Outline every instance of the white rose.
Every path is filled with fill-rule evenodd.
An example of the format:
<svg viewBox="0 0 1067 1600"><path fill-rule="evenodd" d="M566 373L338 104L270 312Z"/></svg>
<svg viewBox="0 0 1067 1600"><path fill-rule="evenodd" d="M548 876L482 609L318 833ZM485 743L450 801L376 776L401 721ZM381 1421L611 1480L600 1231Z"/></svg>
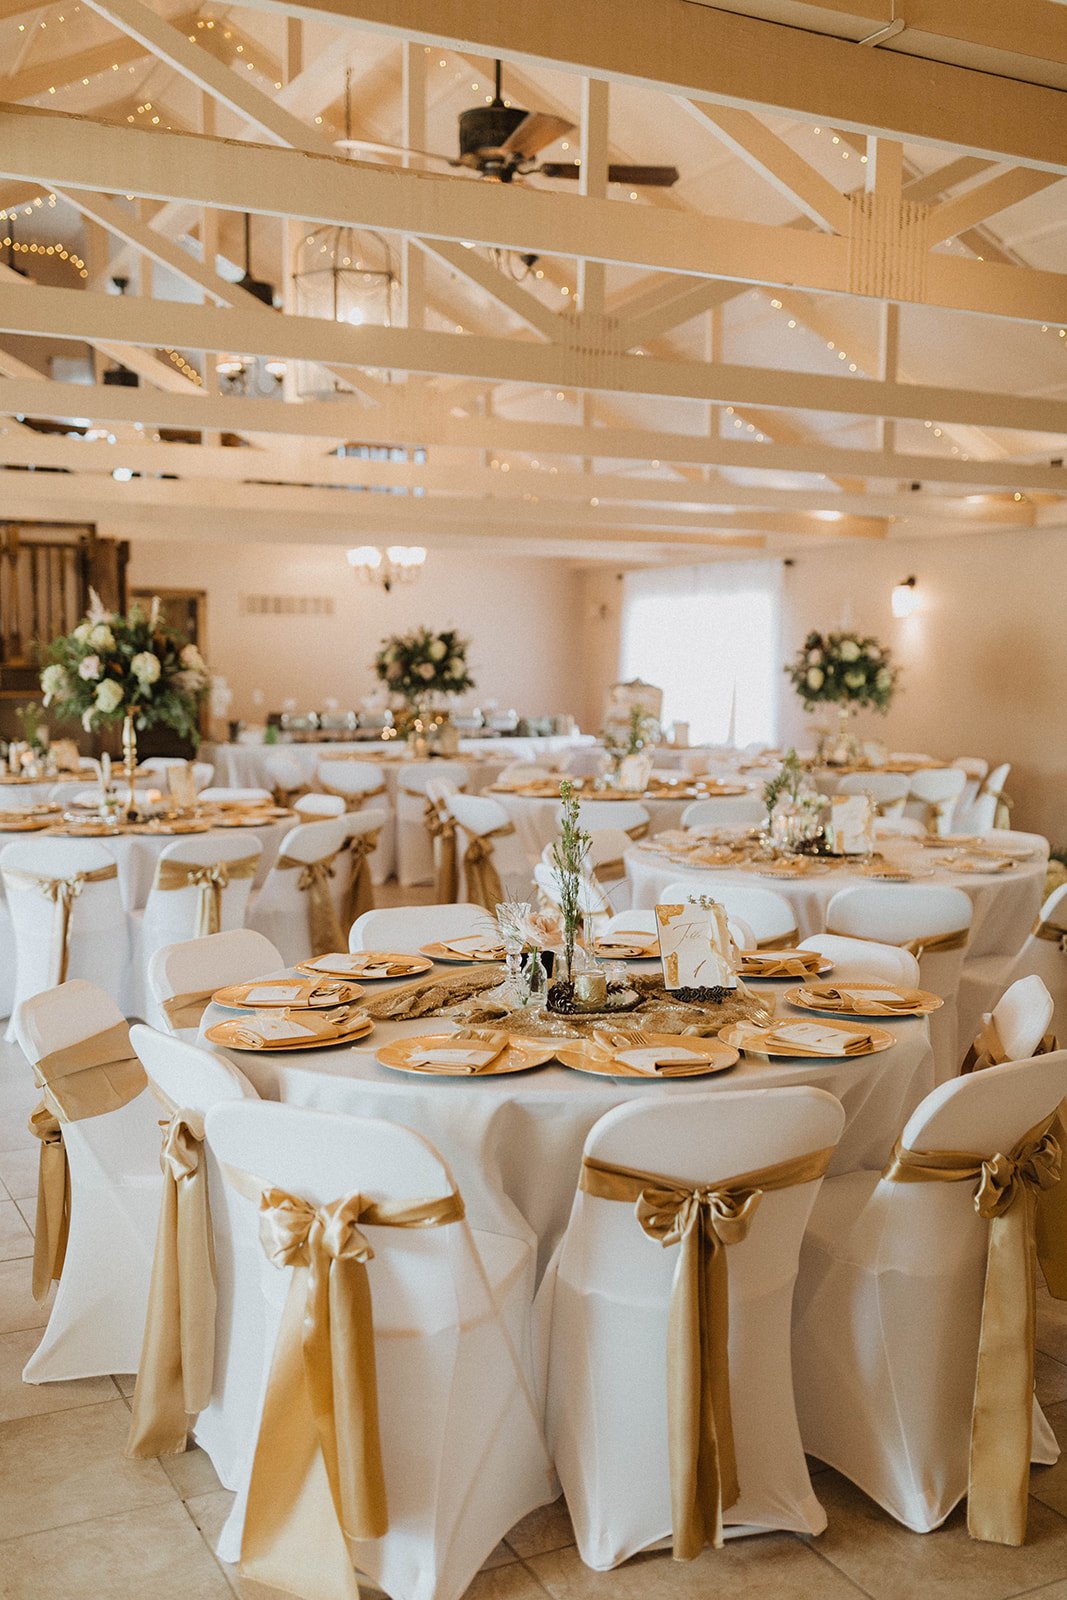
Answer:
<svg viewBox="0 0 1067 1600"><path fill-rule="evenodd" d="M841 642L839 649L839 655L841 660L845 662L853 662L859 659L860 653L859 647L854 640L846 639Z"/></svg>
<svg viewBox="0 0 1067 1600"><path fill-rule="evenodd" d="M206 665L196 645L189 643L184 646L180 653L180 660L183 667L192 671L202 671Z"/></svg>
<svg viewBox="0 0 1067 1600"><path fill-rule="evenodd" d="M447 669L450 675L455 676L461 675L464 670L464 664L461 658L457 656L453 656L448 662Z"/></svg>
<svg viewBox="0 0 1067 1600"><path fill-rule="evenodd" d="M812 665L820 665L823 660L823 655L821 649L814 649L808 652L807 659L808 663Z"/></svg>
<svg viewBox="0 0 1067 1600"><path fill-rule="evenodd" d="M806 680L807 686L813 690L817 690L822 687L825 675L821 669L817 667L811 667L806 674Z"/></svg>
<svg viewBox="0 0 1067 1600"><path fill-rule="evenodd" d="M44 705L49 705L54 698L66 698L69 691L69 683L66 673L61 665L53 664L46 667L41 675L41 686L44 692Z"/></svg>
<svg viewBox="0 0 1067 1600"><path fill-rule="evenodd" d="M92 627L89 634L89 640L95 648L106 651L113 650L115 646L115 641L111 628L105 623L100 622Z"/></svg>
<svg viewBox="0 0 1067 1600"><path fill-rule="evenodd" d="M137 654L132 658L131 669L135 677L144 685L151 685L159 680L161 673L161 665L159 659L153 652L145 651Z"/></svg>
<svg viewBox="0 0 1067 1600"><path fill-rule="evenodd" d="M418 666L417 671L420 677L427 681L431 680L437 675L435 667L430 662L424 662Z"/></svg>
<svg viewBox="0 0 1067 1600"><path fill-rule="evenodd" d="M95 705L97 710L105 714L109 714L117 709L123 699L123 693L121 685L112 679L107 679L97 685L95 697Z"/></svg>
<svg viewBox="0 0 1067 1600"><path fill-rule="evenodd" d="M883 691L891 687L892 682L892 674L888 668L882 668L878 673L875 680L876 688Z"/></svg>
<svg viewBox="0 0 1067 1600"><path fill-rule="evenodd" d="M876 661L880 659L882 653L880 647L876 645L872 645L867 648L866 653L867 657L872 661Z"/></svg>
<svg viewBox="0 0 1067 1600"><path fill-rule="evenodd" d="M865 674L861 671L851 671L844 674L844 681L847 686L854 689L862 687L865 682Z"/></svg>
<svg viewBox="0 0 1067 1600"><path fill-rule="evenodd" d="M92 630L92 626L89 622L85 621L76 626L73 631L73 638L80 642L84 642L88 640Z"/></svg>
<svg viewBox="0 0 1067 1600"><path fill-rule="evenodd" d="M433 661L441 661L447 655L447 647L442 639L437 639L429 646L429 655Z"/></svg>
<svg viewBox="0 0 1067 1600"><path fill-rule="evenodd" d="M94 654L85 657L81 662L78 669L78 676L85 681L95 681L101 677L102 668L99 656Z"/></svg>

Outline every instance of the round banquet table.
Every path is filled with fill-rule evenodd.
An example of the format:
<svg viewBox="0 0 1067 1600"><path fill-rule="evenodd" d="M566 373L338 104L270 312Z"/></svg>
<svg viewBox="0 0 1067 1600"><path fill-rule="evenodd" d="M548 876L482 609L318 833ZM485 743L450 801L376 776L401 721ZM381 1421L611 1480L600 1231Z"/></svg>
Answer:
<svg viewBox="0 0 1067 1600"><path fill-rule="evenodd" d="M908 1116L934 1084L934 1063L926 1019L890 1019L895 1045L870 1057L827 1060L743 1056L731 1070L692 1080L640 1080L594 1076L555 1065L500 1077L442 1077L395 1071L377 1064L375 1050L395 1037L455 1030L448 1019L423 1018L413 1022L379 1023L368 1042L353 1046L283 1052L222 1050L247 1075L263 1098L315 1109L379 1118L410 1127L430 1140L449 1163L473 1226L537 1243L540 1273L566 1226L579 1175L582 1149L589 1130L608 1110L641 1097L681 1096L810 1084L827 1090L841 1101L846 1113L845 1129L829 1169L832 1174L866 1168L882 1169ZM800 1015L780 998L794 980L753 986L780 1011ZM201 1020L200 1043L209 1027L233 1013L211 1004ZM388 986L377 983L365 986L376 995Z"/></svg>
<svg viewBox="0 0 1067 1600"><path fill-rule="evenodd" d="M273 788L268 757L281 754L296 761L307 783L313 782L320 760L354 759L381 763L392 801L397 783L408 759L400 743L372 739L341 741L315 741L252 745L217 744L205 753L215 766L215 784ZM454 759L469 766L468 792L475 793L494 782L500 772L516 761L553 761L575 748L593 742L590 735L561 735L544 737L461 739Z"/></svg>
<svg viewBox="0 0 1067 1600"><path fill-rule="evenodd" d="M489 796L501 805L514 825L520 841L531 863L540 861L544 849L559 837L559 796L546 797L494 792ZM691 793L674 798L637 794L625 797L627 801L640 803L650 815L650 835L681 827L682 814L699 796ZM591 789L586 798L596 801L602 798Z"/></svg>
<svg viewBox="0 0 1067 1600"><path fill-rule="evenodd" d="M190 834L124 833L91 837L86 841L101 845L113 855L117 863L120 890L125 911L135 911L144 907L155 873L157 860L167 846L184 839L232 841L235 836L258 840L263 848L253 887L262 883L277 856L282 839L298 819L293 817L250 827L214 829L207 832ZM52 840L61 837L66 841L72 836L51 834L47 832L7 832L0 830L0 850L12 842L32 841L45 851ZM0 884L0 902L4 898Z"/></svg>

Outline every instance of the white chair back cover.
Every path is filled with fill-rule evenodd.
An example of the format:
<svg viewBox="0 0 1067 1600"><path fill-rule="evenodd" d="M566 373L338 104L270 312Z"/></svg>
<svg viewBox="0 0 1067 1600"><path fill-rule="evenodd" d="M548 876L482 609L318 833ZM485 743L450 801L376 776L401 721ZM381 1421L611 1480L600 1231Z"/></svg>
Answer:
<svg viewBox="0 0 1067 1600"><path fill-rule="evenodd" d="M981 786L989 771L989 763L984 758L961 756L952 761L952 765L964 772L966 781L957 806L957 820L976 800Z"/></svg>
<svg viewBox="0 0 1067 1600"><path fill-rule="evenodd" d="M916 771L911 775L909 797L904 813L922 822L931 833L944 834L953 832L956 826L955 815L958 802L966 783L966 774L957 768L947 767Z"/></svg>
<svg viewBox="0 0 1067 1600"><path fill-rule="evenodd" d="M794 1315L793 1359L804 1448L841 1471L906 1526L924 1533L938 1526L967 1491L970 1430L990 1224L975 1212L973 1183L898 1183L860 1172L825 1181L803 1248ZM1062 1051L953 1079L936 1087L908 1119L900 1140L909 1149L995 1153L1008 1151L1067 1095L1067 1052ZM1046 1420L1034 1407L1034 1460L1053 1461L1059 1452Z"/></svg>
<svg viewBox="0 0 1067 1600"><path fill-rule="evenodd" d="M411 906L376 909L357 918L349 932L350 951L371 950L413 953L425 944L491 932L495 925L488 912L481 906L469 903Z"/></svg>
<svg viewBox="0 0 1067 1600"><path fill-rule="evenodd" d="M202 802L269 802L272 798L271 791L263 787L247 786L209 786L199 792L198 799Z"/></svg>
<svg viewBox="0 0 1067 1600"><path fill-rule="evenodd" d="M508 764L498 775L497 782L509 786L523 784L529 782L551 779L554 775L549 768L532 761L517 760Z"/></svg>
<svg viewBox="0 0 1067 1600"><path fill-rule="evenodd" d="M266 936L281 953L286 966L308 959L312 952L311 919L311 894L299 887L300 869L280 868L275 862L248 914L248 925ZM279 859L286 857L306 863L333 856L342 849L349 833L347 816L317 822L296 825L285 835L279 848ZM349 875L349 864L345 854L337 856L329 885L330 895L340 919Z"/></svg>
<svg viewBox="0 0 1067 1600"><path fill-rule="evenodd" d="M919 962L911 952L894 945L828 934L809 936L800 942L799 948L813 950L833 961L832 979L847 982L868 979L911 987L918 987L920 979Z"/></svg>
<svg viewBox="0 0 1067 1600"><path fill-rule="evenodd" d="M580 798L579 822L582 828L591 833L608 829L625 832L632 837L631 830L647 829L650 822L650 813L640 801L611 801ZM562 819L562 810L557 812L557 826Z"/></svg>
<svg viewBox="0 0 1067 1600"><path fill-rule="evenodd" d="M868 794L873 800L880 817L900 818L904 816L905 806L911 787L911 781L907 775L875 771L844 774L837 785L836 792L840 794Z"/></svg>
<svg viewBox="0 0 1067 1600"><path fill-rule="evenodd" d="M961 889L928 885L872 884L845 888L831 898L826 913L827 928L835 933L897 945L971 929L972 903ZM965 948L918 950L921 987L942 996L946 1004L928 1018L935 1057L935 1071L939 1081L954 1076L959 1065L957 1002L965 952Z"/></svg>
<svg viewBox="0 0 1067 1600"><path fill-rule="evenodd" d="M1054 1027L1067 1045L1067 882L1054 890L1046 897L1032 931L1023 946L1013 968L1015 975L1022 976L1032 973L1040 976L1054 1001Z"/></svg>
<svg viewBox="0 0 1067 1600"><path fill-rule="evenodd" d="M307 781L305 771L295 756L284 751L268 751L263 758L263 768L277 794L293 794L304 788Z"/></svg>
<svg viewBox="0 0 1067 1600"><path fill-rule="evenodd" d="M279 973L286 966L280 953L266 937L251 929L241 928L165 946L155 952L147 964L146 987L150 1003L160 1017L159 1028L180 1038L196 1039L198 1028L174 1029L162 1008L164 1003L179 995L192 994Z"/></svg>
<svg viewBox="0 0 1067 1600"><path fill-rule="evenodd" d="M38 886L15 876L25 874L49 880L68 879L116 866L114 855L104 844L89 840L50 837L11 842L0 851L0 867L16 950L13 1009L31 996L54 986L58 975L54 970L54 940L59 908ZM118 877L85 882L71 903L66 977L86 979L111 996L123 1008L128 998L129 928Z"/></svg>
<svg viewBox="0 0 1067 1600"><path fill-rule="evenodd" d="M161 1188L159 1106L147 1088L117 1110L62 1123L71 1187L71 1217L66 1254L46 1330L23 1372L24 1382L41 1383L138 1370ZM30 1064L123 1023L123 1016L111 996L89 982L77 979L30 997L15 1011L16 1038Z"/></svg>
<svg viewBox="0 0 1067 1600"><path fill-rule="evenodd" d="M980 785L973 801L969 806L961 804L957 808L955 824L959 832L976 833L987 833L995 828L1002 795L1011 769L1009 763L1003 763L990 772Z"/></svg>
<svg viewBox="0 0 1067 1600"><path fill-rule="evenodd" d="M338 791L342 797L368 796L373 798L375 809L383 813L379 823L380 839L368 862L372 882L376 885L384 883L393 874L396 852L396 829L394 812L385 795L386 775L380 764L370 761L323 758L319 761L317 769L318 780L325 788Z"/></svg>
<svg viewBox="0 0 1067 1600"><path fill-rule="evenodd" d="M578 1189L563 1241L538 1293L538 1327L551 1326L546 1418L549 1441L571 1513L581 1560L597 1570L608 1569L671 1534L665 1374L668 1306L679 1253L650 1241L635 1219L633 1206L588 1195ZM811 1486L797 1428L790 1365L790 1309L800 1243L819 1185L814 1183L764 1194L746 1240L728 1247L731 1399L741 1498L725 1515L728 1523L818 1533L827 1522ZM800 1087L743 1093L729 1092L619 1106L600 1119L586 1139L585 1154L605 1162L703 1185L835 1145L845 1121L840 1103L822 1090Z"/></svg>
<svg viewBox="0 0 1067 1600"><path fill-rule="evenodd" d="M1032 974L1011 984L991 1012L992 1019L1008 1060L1015 1061L1027 1059L1033 1056L1050 1026L1054 1010L1053 998L1039 976Z"/></svg>
<svg viewBox="0 0 1067 1600"><path fill-rule="evenodd" d="M168 771L174 768L189 768L192 773L194 788L198 793L210 784L214 775L214 767L212 763L201 761L189 762L183 758L175 757L152 757L140 762L141 768L146 772L158 774L162 780L159 786L166 792L168 785Z"/></svg>
<svg viewBox="0 0 1067 1600"><path fill-rule="evenodd" d="M426 827L425 814L427 799L438 807L442 784L448 785L447 793L464 788L468 781L468 768L460 762L440 760L405 763L397 773L396 802L396 870L399 883L404 887L434 882L434 858L431 838Z"/></svg>
<svg viewBox="0 0 1067 1600"><path fill-rule="evenodd" d="M795 942L798 936L795 913L789 901L776 891L762 887L727 883L712 873L679 880L666 886L662 893L664 903L683 902L704 893L725 907L728 917L739 919L750 928L758 945L789 941Z"/></svg>
<svg viewBox="0 0 1067 1600"><path fill-rule="evenodd" d="M388 1593L458 1600L495 1544L520 1516L552 1497L554 1486L531 1389L509 1327L507 1311L529 1306L531 1251L523 1242L474 1235L465 1220L437 1228L391 1229L363 1225L375 1254L368 1266L372 1295L383 1464L391 1527L383 1538L358 1545L359 1568ZM446 1164L422 1136L393 1123L246 1101L216 1106L206 1114L207 1144L214 1160L321 1206L356 1191L376 1200L416 1200L448 1195L455 1186ZM253 1305L243 1295L234 1305L233 1338L257 1378L255 1405L245 1410L248 1428L235 1501L218 1553L230 1561L238 1556L265 1381L291 1274L271 1267L259 1244L257 1207L226 1182L223 1203L235 1247L260 1257L260 1292Z"/></svg>
<svg viewBox="0 0 1067 1600"><path fill-rule="evenodd" d="M302 822L337 817L345 813L344 797L310 792L298 797L293 803L293 808Z"/></svg>
<svg viewBox="0 0 1067 1600"><path fill-rule="evenodd" d="M456 837L460 897L466 895L464 857L469 842L468 835L483 836L500 828L512 830L510 817L502 805L490 796L472 796L456 792L446 799L447 809L459 825ZM517 832L509 831L492 840L493 861L506 898L522 900L531 898L531 866Z"/></svg>
<svg viewBox="0 0 1067 1600"><path fill-rule="evenodd" d="M681 822L684 828L708 827L721 828L745 828L757 826L765 820L766 810L761 799L754 795L714 797L693 801L682 813Z"/></svg>
<svg viewBox="0 0 1067 1600"><path fill-rule="evenodd" d="M562 764L569 776L588 779L597 777L606 764L605 753L601 747L595 745L576 748L567 753Z"/></svg>

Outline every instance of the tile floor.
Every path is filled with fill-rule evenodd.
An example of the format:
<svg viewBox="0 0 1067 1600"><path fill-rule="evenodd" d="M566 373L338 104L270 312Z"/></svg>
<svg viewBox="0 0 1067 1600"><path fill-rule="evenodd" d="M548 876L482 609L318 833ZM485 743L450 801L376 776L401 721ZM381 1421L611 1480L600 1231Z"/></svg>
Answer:
<svg viewBox="0 0 1067 1600"><path fill-rule="evenodd" d="M214 1546L232 1496L220 1487L207 1457L199 1450L160 1463L128 1461L123 1455L132 1379L122 1375L34 1387L21 1384L20 1374L49 1312L31 1299L30 1278L37 1156L24 1122L37 1097L27 1067L16 1047L0 1044L0 1600L242 1600L268 1600L277 1593L247 1581L214 1556ZM594 1573L580 1563L563 1501L538 1511L510 1531L474 1582L466 1600L740 1600L841 1600L865 1595L875 1600L998 1600L1024 1595L1039 1600L1067 1600L1067 1455L1058 1467L1033 1469L1028 1543L1018 1551L971 1543L959 1510L939 1532L921 1538L901 1528L835 1472L815 1466L817 1491L829 1515L829 1528L818 1540L778 1534L739 1540L688 1565L676 1565L665 1552L641 1555L610 1574ZM1067 1448L1067 1306L1044 1300L1040 1312L1038 1393Z"/></svg>

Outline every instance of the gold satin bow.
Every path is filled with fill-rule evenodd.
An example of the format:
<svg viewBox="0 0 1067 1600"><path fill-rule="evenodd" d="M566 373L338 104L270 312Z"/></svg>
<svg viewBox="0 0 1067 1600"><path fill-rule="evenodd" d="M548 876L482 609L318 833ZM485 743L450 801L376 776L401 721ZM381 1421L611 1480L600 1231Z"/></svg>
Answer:
<svg viewBox="0 0 1067 1600"><path fill-rule="evenodd" d="M1058 944L1061 952L1067 954L1067 928L1063 927L1051 922L1043 921L1038 917L1031 931L1034 936L1042 940Z"/></svg>
<svg viewBox="0 0 1067 1600"><path fill-rule="evenodd" d="M493 858L494 854L493 840L516 832L514 824L509 822L482 834L471 834L464 828L468 841L464 856L464 867L467 899L494 914L497 905L504 900L504 890Z"/></svg>
<svg viewBox="0 0 1067 1600"><path fill-rule="evenodd" d="M1061 1146L1053 1132L1056 1112L1025 1133L1012 1150L987 1157L969 1152L911 1150L898 1144L883 1177L896 1182L973 1182L976 1213L989 1223L988 1250L971 1428L968 1495L968 1531L973 1539L1018 1546L1025 1541L1032 1430L1036 1296L1036 1209L1039 1196L1056 1188L1061 1176Z"/></svg>
<svg viewBox="0 0 1067 1600"><path fill-rule="evenodd" d="M423 820L430 839L434 858L435 878L435 901L439 904L454 904L458 895L458 867L456 849L456 823L450 813L439 811L433 801L427 797L423 813Z"/></svg>
<svg viewBox="0 0 1067 1600"><path fill-rule="evenodd" d="M293 1270L271 1367L249 1487L240 1571L260 1582L302 1595L359 1596L347 1541L377 1539L387 1531L388 1515L380 1443L371 1286L366 1266L375 1254L360 1226L419 1228L444 1226L464 1219L463 1201L457 1192L426 1200L373 1202L356 1192L320 1207L227 1166L225 1177L240 1193L259 1202L261 1246L270 1261ZM309 1564L318 1566L318 1582L309 1586Z"/></svg>
<svg viewBox="0 0 1067 1600"><path fill-rule="evenodd" d="M376 829L349 836L347 845L350 862L350 875L344 898L343 914L342 943L332 949L343 949L347 943L347 932L360 915L367 911L374 909L375 899L368 858L378 846L381 829Z"/></svg>
<svg viewBox="0 0 1067 1600"><path fill-rule="evenodd" d="M156 1089L170 1116L164 1127L160 1157L163 1185L141 1358L133 1398L131 1428L126 1450L128 1457L151 1457L182 1452L186 1448L189 1417L194 1417L209 1404L213 1383L216 1294L215 1266L203 1141L203 1118L197 1113L176 1107Z"/></svg>
<svg viewBox="0 0 1067 1600"><path fill-rule="evenodd" d="M65 1258L70 1222L70 1185L69 1170L60 1121L43 1100L31 1114L28 1125L30 1133L40 1141L38 1189L36 1211L32 1281L33 1298L39 1302L46 1298L52 1282L59 1280Z"/></svg>
<svg viewBox="0 0 1067 1600"><path fill-rule="evenodd" d="M204 1011L214 995L216 986L200 991L190 991L177 994L161 1002L161 1008L167 1020L170 1029L176 1031L186 1029L198 1028Z"/></svg>
<svg viewBox="0 0 1067 1600"><path fill-rule="evenodd" d="M197 938L221 932L222 893L231 881L253 878L260 862L258 855L210 864L197 864L165 859L158 861L153 888L164 892L194 887L198 890L196 921L193 936Z"/></svg>
<svg viewBox="0 0 1067 1600"><path fill-rule="evenodd" d="M764 1192L815 1181L824 1175L833 1150L828 1148L755 1171L696 1186L686 1182L585 1157L579 1186L584 1193L608 1200L635 1202L635 1217L645 1233L665 1247L680 1245L668 1313L667 1350L668 1436L674 1560L693 1560L708 1543L719 1549L723 1542L723 1515L739 1498L729 1379L729 1278L725 1247L744 1240Z"/></svg>
<svg viewBox="0 0 1067 1600"><path fill-rule="evenodd" d="M296 870L300 873L297 881L298 889L309 895L309 929L312 947L311 956L317 956L345 949L347 945L346 931L342 929L340 916L331 891L331 883L335 874L334 862L348 850L347 842L329 856L308 862L284 855L279 857L275 865L278 870Z"/></svg>
<svg viewBox="0 0 1067 1600"><path fill-rule="evenodd" d="M334 787L322 780L320 775L318 792L343 799L345 813L354 813L360 811L367 800L378 797L387 792L387 785L383 783L375 789L353 792Z"/></svg>
<svg viewBox="0 0 1067 1600"><path fill-rule="evenodd" d="M80 895L86 883L98 883L118 877L117 864L111 864L97 869L75 873L68 877L51 877L13 868L4 869L2 873L5 884L37 888L54 905L47 987L55 987L66 981L69 961L70 925L74 902Z"/></svg>

